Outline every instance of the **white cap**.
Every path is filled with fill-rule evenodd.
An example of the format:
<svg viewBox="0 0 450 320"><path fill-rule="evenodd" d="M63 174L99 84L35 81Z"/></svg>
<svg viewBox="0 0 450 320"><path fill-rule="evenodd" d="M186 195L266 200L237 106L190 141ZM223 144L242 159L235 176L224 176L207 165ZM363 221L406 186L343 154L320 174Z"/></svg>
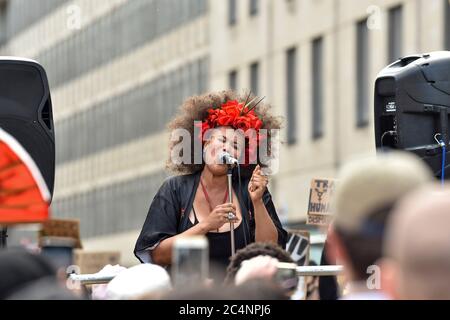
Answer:
<svg viewBox="0 0 450 320"><path fill-rule="evenodd" d="M392 152L384 154L380 154L375 157L361 159L353 161L344 166L340 172L339 179L333 199L333 209L335 216L334 223L338 227L349 232L358 232L370 214L387 206L394 205L396 201L411 191L431 181L433 177L430 169L417 157L409 153L403 152Z"/></svg>
<svg viewBox="0 0 450 320"><path fill-rule="evenodd" d="M171 283L169 275L165 269L160 266L153 264L142 264L130 268L122 272L113 279L107 286L107 298L111 300L125 300L138 299L143 296L153 296L157 297L171 290Z"/></svg>

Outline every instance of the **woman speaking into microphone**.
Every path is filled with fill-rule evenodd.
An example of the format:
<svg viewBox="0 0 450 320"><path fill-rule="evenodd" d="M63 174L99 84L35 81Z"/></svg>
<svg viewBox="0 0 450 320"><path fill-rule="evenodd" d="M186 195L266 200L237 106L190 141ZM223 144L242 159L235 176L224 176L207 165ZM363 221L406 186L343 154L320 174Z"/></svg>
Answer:
<svg viewBox="0 0 450 320"><path fill-rule="evenodd" d="M269 177L264 174L259 150L264 143L270 155L271 129L280 129L280 121L268 112L268 107L255 97L249 95L241 96L231 91L226 91L188 98L183 104L177 116L169 125L170 131L181 130L190 133L192 140L187 144L190 161L174 161L174 155L180 155L176 151L181 139L171 140L169 145L170 157L166 167L176 175L165 180L151 203L145 222L136 244L134 252L141 262L150 262L165 266L171 266L173 243L179 237L193 235L204 235L208 238L211 264L223 267L224 273L232 253L230 244L233 231L235 249L238 250L253 242L273 242L285 247L287 235L279 220L267 186ZM228 177L229 166L223 162L223 154L239 160L241 170L233 169L232 192L232 203L229 202ZM195 156L196 143L201 146L200 156Z"/></svg>

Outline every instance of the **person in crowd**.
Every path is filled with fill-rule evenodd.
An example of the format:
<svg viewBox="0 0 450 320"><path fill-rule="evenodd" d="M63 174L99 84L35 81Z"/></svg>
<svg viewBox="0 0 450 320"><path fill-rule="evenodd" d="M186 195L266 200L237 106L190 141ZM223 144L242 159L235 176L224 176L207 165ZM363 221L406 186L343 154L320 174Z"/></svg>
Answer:
<svg viewBox="0 0 450 320"><path fill-rule="evenodd" d="M122 271L107 285L105 297L108 300L157 300L171 291L172 288L170 276L165 269L158 265L152 264L141 264Z"/></svg>
<svg viewBox="0 0 450 320"><path fill-rule="evenodd" d="M384 249L385 256L381 263L382 288L392 299L415 300L450 300L450 188L447 184L444 189L438 184L427 186L409 195L401 201L394 211L387 227Z"/></svg>
<svg viewBox="0 0 450 320"><path fill-rule="evenodd" d="M31 253L25 250L16 249L0 250L0 300L75 300L88 298L84 296L79 297L65 287L64 279L58 278L56 270L51 262L41 255Z"/></svg>
<svg viewBox="0 0 450 320"><path fill-rule="evenodd" d="M95 275L99 277L105 276L110 277L115 277L122 272L128 269L124 267L119 265L111 265L109 264L104 267L98 272ZM108 296L107 297L108 293L107 288L108 288L108 284L96 284L92 286L91 291L91 296L92 300L107 300Z"/></svg>
<svg viewBox="0 0 450 320"><path fill-rule="evenodd" d="M206 287L186 288L170 292L162 298L165 300L289 300L289 298L284 291L270 280L264 279L249 279L239 286L213 287Z"/></svg>
<svg viewBox="0 0 450 320"><path fill-rule="evenodd" d="M340 173L339 181L333 197L332 204L334 218L328 241L328 253L331 259L344 266L344 274L347 284L342 299L355 300L366 300L387 299L386 295L380 290L380 270L376 263L382 256L384 230L388 219L396 202L413 190L422 186L432 180L432 174L428 167L416 157L410 154L393 152L388 154L381 154L374 158L362 159L354 161L345 166Z"/></svg>
<svg viewBox="0 0 450 320"><path fill-rule="evenodd" d="M280 262L294 263L294 262L289 253L276 244L268 242L263 242L261 243L255 243L251 244L244 248L236 252L235 256L233 256L227 268L227 271L224 283L228 285L234 284L236 275L244 261L249 260L255 257L262 256L266 256L274 258Z"/></svg>
<svg viewBox="0 0 450 320"><path fill-rule="evenodd" d="M319 286L319 281L320 277L318 276L307 276L309 277L305 277L305 288L306 286L305 300L321 300ZM317 262L316 264L315 261L310 261L309 266L317 266Z"/></svg>
<svg viewBox="0 0 450 320"><path fill-rule="evenodd" d="M280 261L278 259L268 256L257 256L250 259L242 261L241 265L235 277L234 281L236 286L243 286L252 281L263 281L283 291L287 297L292 297L296 290L299 282L299 279L296 273L295 269L280 269L279 266Z"/></svg>
<svg viewBox="0 0 450 320"><path fill-rule="evenodd" d="M338 282L338 278L335 276L321 276L318 280L318 288L319 300L338 300L340 296L340 287ZM334 258L332 258L328 253L328 249L329 247L328 242L330 238L328 235L332 230L332 226L330 225L327 230L327 238L324 245L321 256L320 263L321 266L330 265L335 265L337 264Z"/></svg>

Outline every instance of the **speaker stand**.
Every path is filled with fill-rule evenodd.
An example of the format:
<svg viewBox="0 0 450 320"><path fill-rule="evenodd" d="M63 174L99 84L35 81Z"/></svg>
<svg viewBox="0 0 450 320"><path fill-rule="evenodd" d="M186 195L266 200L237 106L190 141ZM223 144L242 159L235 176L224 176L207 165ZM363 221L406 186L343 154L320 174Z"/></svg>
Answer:
<svg viewBox="0 0 450 320"><path fill-rule="evenodd" d="M1 227L0 230L0 249L6 249L7 245L7 236L8 238L7 232L8 228L6 227Z"/></svg>

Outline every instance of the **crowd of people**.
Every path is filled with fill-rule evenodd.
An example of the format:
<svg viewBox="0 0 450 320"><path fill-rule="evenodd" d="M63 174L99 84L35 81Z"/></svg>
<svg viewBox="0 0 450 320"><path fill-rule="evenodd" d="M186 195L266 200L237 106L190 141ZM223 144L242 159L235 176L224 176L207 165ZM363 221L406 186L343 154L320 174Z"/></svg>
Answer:
<svg viewBox="0 0 450 320"><path fill-rule="evenodd" d="M177 288L172 281L170 271L156 264L147 263L128 268L117 266L107 266L101 272L116 275L110 283L88 287L71 288L67 286L67 275L59 273L43 256L20 250L4 250L0 252L0 299L34 299L155 300L163 299L172 300L240 300L294 300L300 287L306 288L306 299L374 300L433 299L450 299L450 187L436 183L432 174L424 163L411 154L393 152L349 162L340 170L337 187L332 199L334 219L328 229L323 259L327 264L342 265L344 273L337 277L312 277L300 282L297 276L279 278L279 262L293 263L292 257L286 251L273 242L255 242L238 251L230 260L223 283L204 282L192 287Z"/></svg>

